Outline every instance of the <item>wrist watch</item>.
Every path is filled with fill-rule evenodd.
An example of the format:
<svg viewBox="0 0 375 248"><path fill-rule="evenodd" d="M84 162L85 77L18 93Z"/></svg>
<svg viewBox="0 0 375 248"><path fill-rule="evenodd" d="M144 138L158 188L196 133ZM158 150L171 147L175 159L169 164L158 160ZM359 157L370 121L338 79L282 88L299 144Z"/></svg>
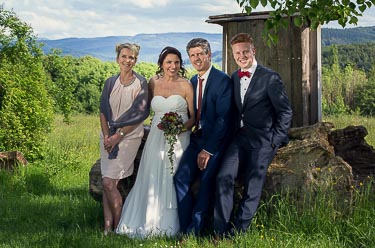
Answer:
<svg viewBox="0 0 375 248"><path fill-rule="evenodd" d="M118 133L119 133L122 138L123 136L124 138L125 134L124 132L120 130Z"/></svg>

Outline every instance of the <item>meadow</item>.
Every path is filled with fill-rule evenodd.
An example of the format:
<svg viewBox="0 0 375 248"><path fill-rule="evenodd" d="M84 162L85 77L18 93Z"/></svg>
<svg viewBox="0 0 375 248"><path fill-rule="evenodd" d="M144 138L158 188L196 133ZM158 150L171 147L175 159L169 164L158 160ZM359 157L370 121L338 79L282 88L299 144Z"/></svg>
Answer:
<svg viewBox="0 0 375 248"><path fill-rule="evenodd" d="M134 239L116 235L103 236L103 218L101 205L89 195L89 172L91 167L99 157L99 120L97 116L86 116L80 115L72 118L72 123L68 125L63 122L62 116L56 116L53 132L48 135L48 150L44 159L30 163L25 167L18 168L14 172L0 171L0 247L166 247L180 247L176 239L163 237L144 240ZM375 201L373 180L369 178L368 182L363 182L359 188L354 189L354 204L350 206L346 205L339 207L332 203L336 201L334 193L323 193L308 201L302 206L296 207L293 200L286 196L276 195L266 202L262 202L258 212L249 230L244 234L239 235L230 240L224 240L217 244L213 244L208 237L198 238L190 237L183 247L318 247L375 247ZM367 118L356 116L342 116L338 117L328 117L324 120L333 122L338 129L350 125L365 125L369 133L366 139L370 145L375 146L375 118Z"/></svg>

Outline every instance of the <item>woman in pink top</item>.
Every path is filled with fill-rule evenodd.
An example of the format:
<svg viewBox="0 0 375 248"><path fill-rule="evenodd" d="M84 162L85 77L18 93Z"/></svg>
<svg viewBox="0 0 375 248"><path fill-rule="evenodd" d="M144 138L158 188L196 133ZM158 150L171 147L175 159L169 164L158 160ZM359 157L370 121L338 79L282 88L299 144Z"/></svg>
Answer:
<svg viewBox="0 0 375 248"><path fill-rule="evenodd" d="M105 83L101 97L100 106L100 119L101 127L100 144L101 166L103 190L104 230L105 235L112 231L117 227L121 213L123 200L120 193L117 188L118 181L133 174L134 165L134 161L143 136L143 121L149 116L148 89L147 80L132 70L136 62L140 47L135 44L126 43L116 46L117 59L116 60L120 68L120 73L107 79Z"/></svg>

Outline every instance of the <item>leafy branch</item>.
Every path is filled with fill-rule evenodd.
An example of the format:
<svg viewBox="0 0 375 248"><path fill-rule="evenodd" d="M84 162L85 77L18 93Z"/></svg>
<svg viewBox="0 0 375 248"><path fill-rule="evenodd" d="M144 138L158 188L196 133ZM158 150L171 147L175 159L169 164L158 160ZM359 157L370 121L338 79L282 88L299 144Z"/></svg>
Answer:
<svg viewBox="0 0 375 248"><path fill-rule="evenodd" d="M375 0L357 0L353 1L347 0L270 0L236 0L239 5L243 8L243 11L249 14L259 6L269 6L275 10L269 14L271 18L266 20L265 27L263 34L263 38L266 39L268 44L271 42L275 44L278 40L275 34L280 28L287 28L288 22L285 17L293 17L293 24L298 27L308 26L312 29L316 29L319 25L328 24L329 22L337 20L340 26L344 27L348 24L358 25L358 17L362 16L363 12L375 5Z"/></svg>

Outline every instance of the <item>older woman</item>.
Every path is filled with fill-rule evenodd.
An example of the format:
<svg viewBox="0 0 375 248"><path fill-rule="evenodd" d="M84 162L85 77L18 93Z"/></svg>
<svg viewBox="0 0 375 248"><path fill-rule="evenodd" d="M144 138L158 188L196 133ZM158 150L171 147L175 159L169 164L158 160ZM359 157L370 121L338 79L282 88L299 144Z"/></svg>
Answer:
<svg viewBox="0 0 375 248"><path fill-rule="evenodd" d="M101 167L103 187L104 232L105 235L117 227L121 214L123 200L120 193L117 188L119 180L129 176L133 173L134 165L134 161L143 136L143 121L149 116L148 91L148 84L145 78L133 71L133 68L136 63L140 47L135 44L126 43L116 46L117 59L116 60L119 65L120 73L107 79L102 92L100 104L100 114L101 132L100 143Z"/></svg>

